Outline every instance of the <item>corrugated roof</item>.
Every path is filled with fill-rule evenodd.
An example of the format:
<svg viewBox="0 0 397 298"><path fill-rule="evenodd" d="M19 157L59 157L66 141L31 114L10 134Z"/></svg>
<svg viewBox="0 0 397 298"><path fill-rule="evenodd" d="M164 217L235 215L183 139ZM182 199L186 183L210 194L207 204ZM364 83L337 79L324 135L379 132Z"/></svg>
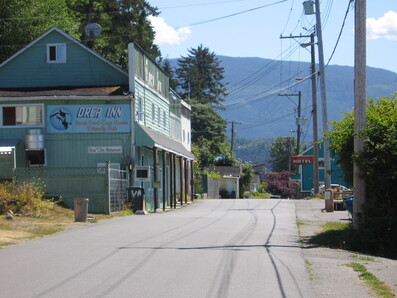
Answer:
<svg viewBox="0 0 397 298"><path fill-rule="evenodd" d="M70 87L48 88L28 88L6 89L0 89L0 97L28 97L51 96L107 96L126 95L128 92L128 86L96 86L94 87Z"/></svg>
<svg viewBox="0 0 397 298"><path fill-rule="evenodd" d="M137 124L138 128L137 130L137 141L136 145L141 146L156 147L170 152L192 160L195 159L194 155L189 151L180 143L161 133L147 127ZM138 135L138 134L145 134L143 137Z"/></svg>

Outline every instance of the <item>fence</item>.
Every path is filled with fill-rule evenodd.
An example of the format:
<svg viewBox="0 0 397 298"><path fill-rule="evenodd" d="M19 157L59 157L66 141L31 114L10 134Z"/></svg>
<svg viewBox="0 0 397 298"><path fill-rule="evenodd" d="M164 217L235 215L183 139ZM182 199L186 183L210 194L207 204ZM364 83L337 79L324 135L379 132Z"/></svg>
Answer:
<svg viewBox="0 0 397 298"><path fill-rule="evenodd" d="M63 203L72 209L74 198L81 197L89 198L89 212L96 213L104 213L108 214L122 210L125 205L127 198L128 175L126 171L111 169L108 164L104 167L91 167L59 168L41 167L19 168L14 168L14 176L18 183L23 182L30 182L39 180L45 184L45 197L61 198Z"/></svg>
<svg viewBox="0 0 397 298"><path fill-rule="evenodd" d="M109 168L108 171L108 186L109 207L110 213L118 212L124 209L126 205L128 197L127 194L127 187L129 186L128 173L127 171Z"/></svg>

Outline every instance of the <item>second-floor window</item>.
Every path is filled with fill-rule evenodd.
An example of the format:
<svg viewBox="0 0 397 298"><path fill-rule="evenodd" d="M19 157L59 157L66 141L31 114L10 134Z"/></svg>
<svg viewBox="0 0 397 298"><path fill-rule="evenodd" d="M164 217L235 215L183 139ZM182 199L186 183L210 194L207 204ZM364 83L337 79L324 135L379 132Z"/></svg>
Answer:
<svg viewBox="0 0 397 298"><path fill-rule="evenodd" d="M1 126L43 126L43 105L39 105L24 105L6 106L0 107L2 119Z"/></svg>
<svg viewBox="0 0 397 298"><path fill-rule="evenodd" d="M155 105L156 104L152 103L152 121L155 121Z"/></svg>
<svg viewBox="0 0 397 298"><path fill-rule="evenodd" d="M142 97L138 97L138 121L143 121L143 102Z"/></svg>
<svg viewBox="0 0 397 298"><path fill-rule="evenodd" d="M167 112L163 111L163 125L165 129L167 121L166 117L166 113Z"/></svg>
<svg viewBox="0 0 397 298"><path fill-rule="evenodd" d="M66 63L66 44L47 44L47 63Z"/></svg>

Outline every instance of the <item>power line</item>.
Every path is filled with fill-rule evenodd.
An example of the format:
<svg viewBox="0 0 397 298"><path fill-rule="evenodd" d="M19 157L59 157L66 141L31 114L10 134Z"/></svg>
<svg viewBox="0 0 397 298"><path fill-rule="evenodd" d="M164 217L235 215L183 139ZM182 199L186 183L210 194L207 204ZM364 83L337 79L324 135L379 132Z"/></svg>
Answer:
<svg viewBox="0 0 397 298"><path fill-rule="evenodd" d="M220 4L237 2L241 2L245 1L246 3L246 0L231 0L227 1L209 2L205 3L193 4L182 5L174 6L163 7L159 7L159 10L171 9L180 8L193 7L197 7L213 5Z"/></svg>
<svg viewBox="0 0 397 298"><path fill-rule="evenodd" d="M286 0L280 0L280 1L256 7L246 10L241 11L231 14L220 17L215 18L207 20L189 24L187 25L175 27L172 27L172 29L176 30L181 29L187 27L195 26L204 24L220 20L228 18L242 14L250 12L264 8L278 4L288 1ZM165 32L169 30L163 30L165 31L161 31L161 32Z"/></svg>

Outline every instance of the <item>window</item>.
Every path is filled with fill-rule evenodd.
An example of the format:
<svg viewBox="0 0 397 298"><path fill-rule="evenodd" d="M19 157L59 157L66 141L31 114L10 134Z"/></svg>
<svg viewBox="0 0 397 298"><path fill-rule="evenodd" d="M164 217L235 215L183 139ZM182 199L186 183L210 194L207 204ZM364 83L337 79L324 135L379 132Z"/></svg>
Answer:
<svg viewBox="0 0 397 298"><path fill-rule="evenodd" d="M28 166L45 166L46 164L45 154L45 150L26 150L26 156L28 164Z"/></svg>
<svg viewBox="0 0 397 298"><path fill-rule="evenodd" d="M156 104L152 103L152 119L154 122L155 118L155 105Z"/></svg>
<svg viewBox="0 0 397 298"><path fill-rule="evenodd" d="M16 106L6 106L0 107L2 111L1 113L2 119L1 126L43 126L43 105L30 105L22 106L24 105Z"/></svg>
<svg viewBox="0 0 397 298"><path fill-rule="evenodd" d="M66 44L48 44L47 47L47 63L66 63Z"/></svg>
<svg viewBox="0 0 397 298"><path fill-rule="evenodd" d="M167 120L166 117L166 113L167 112L163 111L163 125L165 129L166 127Z"/></svg>
<svg viewBox="0 0 397 298"><path fill-rule="evenodd" d="M161 125L161 110L159 106L158 109L158 125Z"/></svg>
<svg viewBox="0 0 397 298"><path fill-rule="evenodd" d="M138 97L138 121L143 121L143 106L142 97Z"/></svg>

